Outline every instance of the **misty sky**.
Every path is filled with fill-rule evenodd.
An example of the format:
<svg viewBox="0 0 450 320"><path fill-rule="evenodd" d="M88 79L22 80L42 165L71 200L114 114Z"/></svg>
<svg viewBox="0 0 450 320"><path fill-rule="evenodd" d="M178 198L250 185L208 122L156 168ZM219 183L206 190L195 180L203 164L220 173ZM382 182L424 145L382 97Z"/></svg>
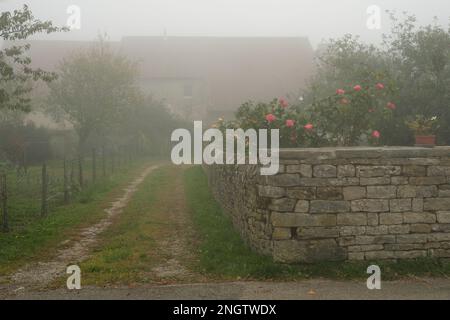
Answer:
<svg viewBox="0 0 450 320"><path fill-rule="evenodd" d="M121 36L137 35L160 36L166 31L168 36L307 36L315 47L323 39L341 36L346 33L359 34L366 41L377 42L383 32L388 32L389 24L387 17L383 16L381 30L370 30L366 27L367 15L366 10L371 5L377 5L383 10L407 11L416 14L422 24L431 23L435 15L443 25L447 25L450 14L450 1L446 0L329 0L126 0L27 0L29 5L38 18L54 20L57 24L65 24L68 18L67 9L69 5L78 5L81 9L81 29L69 33L45 36L46 39L91 40L95 38L97 34L106 32L112 40L120 40ZM10 10L20 7L24 2L17 0L0 0L1 11Z"/></svg>

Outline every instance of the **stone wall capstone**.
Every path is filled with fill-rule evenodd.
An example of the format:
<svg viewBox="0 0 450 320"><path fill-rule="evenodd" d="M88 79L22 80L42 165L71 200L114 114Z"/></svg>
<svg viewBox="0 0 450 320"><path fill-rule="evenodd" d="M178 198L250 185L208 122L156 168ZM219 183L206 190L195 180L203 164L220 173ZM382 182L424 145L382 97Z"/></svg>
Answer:
<svg viewBox="0 0 450 320"><path fill-rule="evenodd" d="M280 172L273 176L261 176L257 165L216 165L204 167L214 196L231 217L235 227L252 248L261 253L273 256L274 260L285 263L358 260L406 259L426 257L450 258L450 147L423 148L401 147L383 148L346 148L286 149L280 151Z"/></svg>

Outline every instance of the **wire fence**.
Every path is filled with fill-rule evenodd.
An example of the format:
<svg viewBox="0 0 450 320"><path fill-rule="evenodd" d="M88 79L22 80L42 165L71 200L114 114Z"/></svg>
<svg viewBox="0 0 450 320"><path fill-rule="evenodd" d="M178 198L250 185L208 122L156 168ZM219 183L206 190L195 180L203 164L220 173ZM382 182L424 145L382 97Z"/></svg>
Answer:
<svg viewBox="0 0 450 320"><path fill-rule="evenodd" d="M126 148L120 148L115 152L108 152L103 149L92 149L89 156L56 159L44 162L38 165L3 168L0 172L0 189L1 231L8 232L14 228L25 227L30 221L45 217L53 208L69 204L74 201L81 192L89 188L95 188L98 183L107 180L116 173L130 167L138 154Z"/></svg>

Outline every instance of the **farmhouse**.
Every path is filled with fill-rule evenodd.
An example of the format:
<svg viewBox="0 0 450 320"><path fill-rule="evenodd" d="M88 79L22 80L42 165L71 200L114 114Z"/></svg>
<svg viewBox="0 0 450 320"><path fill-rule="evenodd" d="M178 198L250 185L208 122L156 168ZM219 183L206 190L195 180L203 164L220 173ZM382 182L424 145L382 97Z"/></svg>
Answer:
<svg viewBox="0 0 450 320"><path fill-rule="evenodd" d="M121 41L109 43L111 48L120 52L139 63L140 79L139 84L145 92L162 101L175 113L189 120L202 120L209 123L220 117L230 119L238 107L244 102L250 100L266 101L280 96L298 99L300 90L313 71L313 60L314 52L307 38L262 38L164 37L125 37ZM34 66L53 71L62 59L77 50L88 48L93 42L59 41L30 41L31 47L30 54Z"/></svg>

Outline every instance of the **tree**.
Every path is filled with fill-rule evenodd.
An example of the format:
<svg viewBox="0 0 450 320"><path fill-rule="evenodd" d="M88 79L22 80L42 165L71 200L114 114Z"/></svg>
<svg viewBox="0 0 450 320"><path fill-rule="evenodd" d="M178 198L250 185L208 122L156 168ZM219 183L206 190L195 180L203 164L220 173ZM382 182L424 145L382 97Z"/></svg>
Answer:
<svg viewBox="0 0 450 320"><path fill-rule="evenodd" d="M81 164L86 148L86 144L91 136L105 136L111 130L120 123L137 93L135 82L137 73L135 63L128 61L126 57L114 53L101 37L100 41L87 50L74 53L70 58L63 60L58 71L58 80L51 83L49 100L50 104L50 113L58 120L63 120L71 123L78 137L78 152ZM82 177L79 182L82 184Z"/></svg>
<svg viewBox="0 0 450 320"><path fill-rule="evenodd" d="M427 118L437 116L440 122L438 133L440 143L450 143L450 108L448 104L450 100L450 31L436 24L418 27L414 16L406 16L400 20L391 12L392 30L390 34L384 36L383 46L379 47L362 43L358 38L348 35L336 40L330 40L319 54L316 72L304 93L302 108L319 117L323 127L332 132L337 132L341 127L343 131L348 131L347 137L352 137L350 144L357 143L358 137L352 131L363 124L365 117L357 113L346 114L344 106L330 111L328 103L323 104L324 98L328 97L338 88L347 88L352 85L358 84L365 88L379 82L383 84L393 112L387 117L376 118L371 115L372 126L376 127L381 133L380 143L390 145L406 145L412 143L413 135L405 122L410 118L414 119L416 115L422 115ZM361 107L365 104L359 101L357 107Z"/></svg>
<svg viewBox="0 0 450 320"><path fill-rule="evenodd" d="M114 132L112 138L139 149L142 151L149 152L153 155L170 154L170 136L172 131L178 128L188 127L186 123L175 116L166 108L162 102L140 94L130 107L128 112Z"/></svg>
<svg viewBox="0 0 450 320"><path fill-rule="evenodd" d="M398 103L396 99L397 88L392 71L391 62L384 51L374 46L362 43L359 38L351 35L346 35L340 39L330 40L319 53L317 60L316 74L311 80L304 94L304 100L300 109L311 115L311 120L330 145L357 145L371 139L374 132L382 132L374 142L386 144L405 144L406 140L399 142L403 136L387 133L388 130L402 131L398 124L405 127L402 121L397 121L395 108Z"/></svg>
<svg viewBox="0 0 450 320"><path fill-rule="evenodd" d="M393 29L391 35L384 38L387 49L387 53L392 61L393 68L399 88L399 110L403 115L413 118L417 115L422 115L428 118L436 116L440 123L438 134L440 142L450 143L450 53L450 30L445 29L436 23L417 28L415 16L406 16L403 20L399 20L392 12L391 17L393 24Z"/></svg>
<svg viewBox="0 0 450 320"><path fill-rule="evenodd" d="M30 67L31 59L25 54L30 48L30 44L16 44L0 51L0 110L5 109L13 109L26 111L30 110L31 99L27 95L32 89L32 82L40 80L47 82L54 80L56 75L53 73L46 72L38 68L36 69ZM28 6L24 5L23 10L16 10L12 12L2 12L0 16L0 38L6 41L20 41L25 40L30 36L39 33L49 33L68 30L65 28L54 27L51 21L40 21L34 17Z"/></svg>

